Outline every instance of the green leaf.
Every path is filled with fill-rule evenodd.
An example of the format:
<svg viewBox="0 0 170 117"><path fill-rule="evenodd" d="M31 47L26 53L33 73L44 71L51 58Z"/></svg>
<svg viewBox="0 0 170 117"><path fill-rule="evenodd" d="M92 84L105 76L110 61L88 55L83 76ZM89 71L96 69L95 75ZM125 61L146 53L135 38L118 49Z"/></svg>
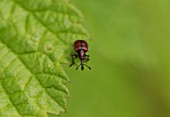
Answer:
<svg viewBox="0 0 170 117"><path fill-rule="evenodd" d="M72 5L65 0L1 0L0 3L0 117L42 117L55 116L60 114L60 112L65 112L66 108L66 99L69 95L68 89L65 86L69 81L67 74L64 71L61 65L62 62L66 62L71 53L70 52L71 45L77 38L86 39L88 35L85 29L80 24L83 18L80 12Z"/></svg>

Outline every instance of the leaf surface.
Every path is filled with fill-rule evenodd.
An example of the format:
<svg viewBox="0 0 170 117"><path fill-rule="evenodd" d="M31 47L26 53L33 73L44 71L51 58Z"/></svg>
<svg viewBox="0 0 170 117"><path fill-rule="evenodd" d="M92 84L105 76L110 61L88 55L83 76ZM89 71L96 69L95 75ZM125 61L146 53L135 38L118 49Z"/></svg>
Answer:
<svg viewBox="0 0 170 117"><path fill-rule="evenodd" d="M0 3L0 71L0 117L42 117L55 116L60 114L60 112L65 112L66 108L66 99L69 95L68 89L65 86L69 81L67 74L64 71L60 63L66 61L69 53L70 46L76 38L87 38L87 34L86 30L82 27L80 23L83 18L80 12L73 6L65 0L1 0Z"/></svg>

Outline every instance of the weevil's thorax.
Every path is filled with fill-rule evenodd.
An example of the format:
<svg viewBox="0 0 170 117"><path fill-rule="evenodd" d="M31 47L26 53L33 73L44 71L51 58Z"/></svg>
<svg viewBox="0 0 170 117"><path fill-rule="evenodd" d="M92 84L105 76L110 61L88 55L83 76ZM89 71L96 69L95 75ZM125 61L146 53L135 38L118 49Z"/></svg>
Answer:
<svg viewBox="0 0 170 117"><path fill-rule="evenodd" d="M82 49L81 49L77 52L80 60L84 60L85 51Z"/></svg>

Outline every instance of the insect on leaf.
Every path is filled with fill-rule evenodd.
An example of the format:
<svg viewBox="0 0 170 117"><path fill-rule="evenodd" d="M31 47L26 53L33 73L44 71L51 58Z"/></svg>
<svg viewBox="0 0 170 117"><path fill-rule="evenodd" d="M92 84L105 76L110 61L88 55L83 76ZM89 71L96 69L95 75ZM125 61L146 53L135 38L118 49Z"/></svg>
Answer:
<svg viewBox="0 0 170 117"><path fill-rule="evenodd" d="M69 95L68 89L65 86L69 81L67 74L64 71L60 63L67 60L68 50L74 40L75 39L80 37L85 38L87 37L86 31L80 24L83 17L79 11L72 5L65 0L1 0L0 3L0 117L42 117L46 117L59 115L61 112L66 112L66 99Z"/></svg>

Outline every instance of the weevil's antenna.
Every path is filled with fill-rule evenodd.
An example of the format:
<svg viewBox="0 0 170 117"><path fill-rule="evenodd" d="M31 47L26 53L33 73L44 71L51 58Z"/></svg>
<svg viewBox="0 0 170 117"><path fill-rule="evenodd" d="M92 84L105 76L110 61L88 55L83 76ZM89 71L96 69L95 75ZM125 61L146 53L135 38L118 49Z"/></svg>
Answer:
<svg viewBox="0 0 170 117"><path fill-rule="evenodd" d="M91 68L87 65L83 63L83 60L81 60L81 64L80 65L76 67L76 71L79 67L80 66L81 66L81 70L84 70L84 65L90 69L91 71Z"/></svg>
<svg viewBox="0 0 170 117"><path fill-rule="evenodd" d="M77 66L76 69L77 70L81 64ZM84 69L83 68L83 70L84 70Z"/></svg>
<svg viewBox="0 0 170 117"><path fill-rule="evenodd" d="M91 71L91 67L87 66L89 65L84 64L80 64L80 65L76 67L76 71L81 65L81 70L84 70L84 65L90 69Z"/></svg>
<svg viewBox="0 0 170 117"><path fill-rule="evenodd" d="M91 67L87 66L89 65L83 64L84 65L90 69L91 71Z"/></svg>

